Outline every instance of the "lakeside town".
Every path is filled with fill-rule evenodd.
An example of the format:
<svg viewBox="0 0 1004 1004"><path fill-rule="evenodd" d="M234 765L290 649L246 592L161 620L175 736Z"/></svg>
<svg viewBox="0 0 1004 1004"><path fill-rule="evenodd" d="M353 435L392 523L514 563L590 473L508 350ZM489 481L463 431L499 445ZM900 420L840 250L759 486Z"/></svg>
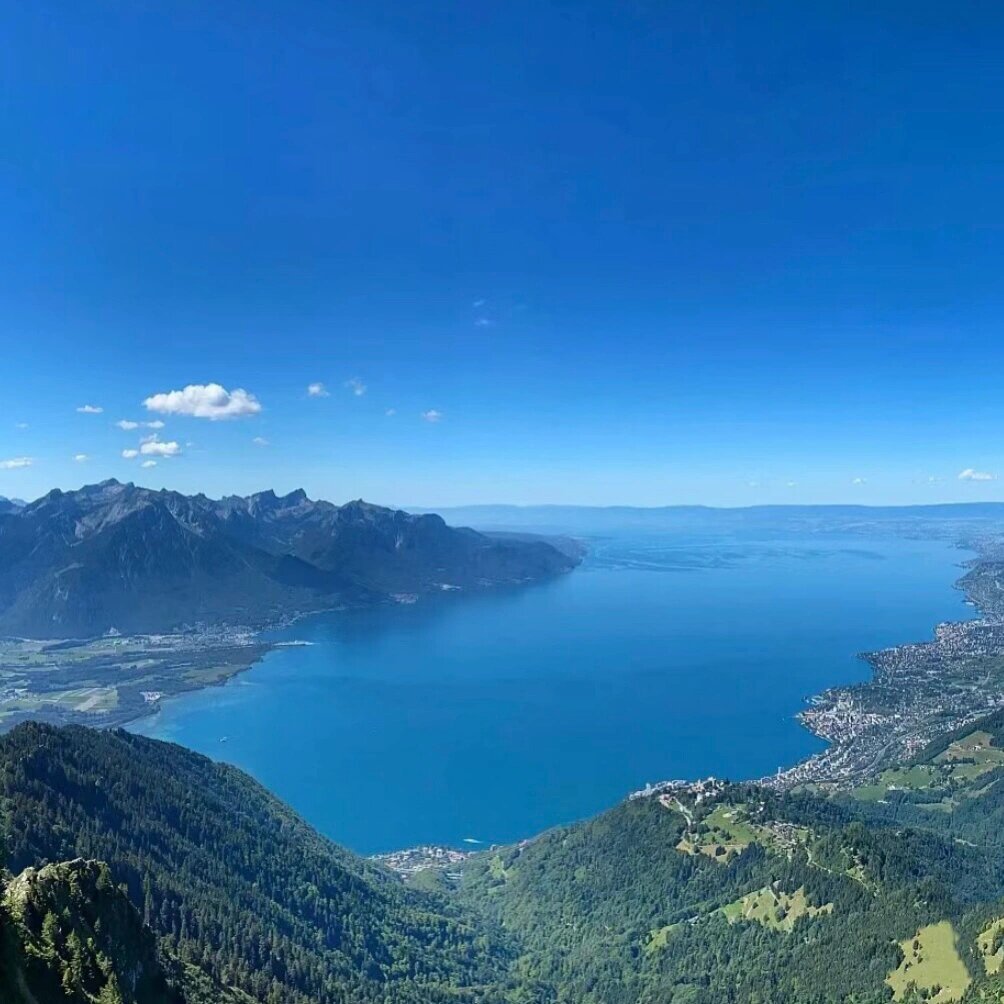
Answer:
<svg viewBox="0 0 1004 1004"><path fill-rule="evenodd" d="M847 787L891 763L908 759L943 734L1004 707L1004 622L999 599L1004 593L1004 567L997 560L1000 544L996 539L980 543L980 555L958 583L969 603L980 608L982 616L974 620L938 624L931 641L907 643L862 656L873 669L872 680L856 685L834 688L814 697L798 717L807 728L829 744L825 750L793 766L761 780L764 785L781 789L807 784L829 787Z"/></svg>

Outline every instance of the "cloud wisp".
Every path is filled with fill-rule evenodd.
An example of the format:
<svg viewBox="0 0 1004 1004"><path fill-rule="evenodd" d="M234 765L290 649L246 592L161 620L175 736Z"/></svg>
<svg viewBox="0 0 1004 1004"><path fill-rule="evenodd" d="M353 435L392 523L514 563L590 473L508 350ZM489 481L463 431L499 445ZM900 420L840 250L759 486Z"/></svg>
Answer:
<svg viewBox="0 0 1004 1004"><path fill-rule="evenodd" d="M30 467L34 465L34 459L30 457L17 457L0 461L0 470L12 470Z"/></svg>
<svg viewBox="0 0 1004 1004"><path fill-rule="evenodd" d="M122 419L115 423L118 428L124 431L132 431L141 428L147 428L157 430L165 428L165 423L159 419L150 421L135 421Z"/></svg>
<svg viewBox="0 0 1004 1004"><path fill-rule="evenodd" d="M996 480L996 476L992 473L978 470L971 468L966 468L958 474L958 480L972 482L986 482Z"/></svg>
<svg viewBox="0 0 1004 1004"><path fill-rule="evenodd" d="M443 418L443 413L435 409L430 409L422 412L421 417L427 422L435 424L440 422Z"/></svg>
<svg viewBox="0 0 1004 1004"><path fill-rule="evenodd" d="M366 394L368 387L359 377L353 377L346 381L344 385L346 389L350 390L354 396L360 397Z"/></svg>
<svg viewBox="0 0 1004 1004"><path fill-rule="evenodd" d="M163 414L185 416L216 421L237 419L260 414L262 406L255 396L241 387L230 392L220 384L211 383L204 385L188 385L182 389L155 394L145 399L143 403L147 410Z"/></svg>
<svg viewBox="0 0 1004 1004"><path fill-rule="evenodd" d="M76 412L83 414L102 414L104 410L103 407L90 404L85 404L76 408Z"/></svg>
<svg viewBox="0 0 1004 1004"><path fill-rule="evenodd" d="M331 396L322 382L311 382L307 388L307 393L308 397L317 398L321 398Z"/></svg>

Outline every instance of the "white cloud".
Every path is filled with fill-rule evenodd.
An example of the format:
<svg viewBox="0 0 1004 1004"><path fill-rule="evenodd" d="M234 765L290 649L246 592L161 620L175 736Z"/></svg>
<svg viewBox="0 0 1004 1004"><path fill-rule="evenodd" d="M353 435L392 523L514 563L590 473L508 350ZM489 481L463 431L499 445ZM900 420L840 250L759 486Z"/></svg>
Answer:
<svg viewBox="0 0 1004 1004"><path fill-rule="evenodd" d="M19 457L0 461L0 470L9 470L25 468L32 466L34 462L33 458L27 457Z"/></svg>
<svg viewBox="0 0 1004 1004"><path fill-rule="evenodd" d="M126 459L132 459L139 456L139 450L135 449L124 449L122 452L122 457Z"/></svg>
<svg viewBox="0 0 1004 1004"><path fill-rule="evenodd" d="M385 412L386 417L392 417L396 415L396 408L388 408Z"/></svg>
<svg viewBox="0 0 1004 1004"><path fill-rule="evenodd" d="M854 477L851 483L854 485L863 485L867 483L866 479L863 477Z"/></svg>
<svg viewBox="0 0 1004 1004"><path fill-rule="evenodd" d="M323 383L319 382L313 382L308 385L307 390L308 397L328 397L329 393Z"/></svg>
<svg viewBox="0 0 1004 1004"><path fill-rule="evenodd" d="M173 457L179 455L181 451L179 444L174 441L160 441L154 433L152 436L146 437L142 440L139 452L145 456Z"/></svg>
<svg viewBox="0 0 1004 1004"><path fill-rule="evenodd" d="M259 436L252 438L252 443L257 446L261 447L265 447L270 445L269 440L264 437Z"/></svg>
<svg viewBox="0 0 1004 1004"><path fill-rule="evenodd" d="M140 466L143 468L151 468L157 466L157 461L153 460L147 460L142 462Z"/></svg>
<svg viewBox="0 0 1004 1004"><path fill-rule="evenodd" d="M144 405L149 411L208 419L212 421L233 419L251 416L261 412L262 406L255 396L242 388L236 388L231 392L216 382L205 385L188 385L184 389L155 394L144 400Z"/></svg>
<svg viewBox="0 0 1004 1004"><path fill-rule="evenodd" d="M344 386L352 392L356 396L363 396L368 389L366 384L358 377L354 377L344 382Z"/></svg>
<svg viewBox="0 0 1004 1004"><path fill-rule="evenodd" d="M438 423L443 417L442 413L435 409L429 409L421 414L421 417L426 421L432 423Z"/></svg>
<svg viewBox="0 0 1004 1004"><path fill-rule="evenodd" d="M84 463L90 459L88 454L83 453L79 453L74 456L73 460L79 463Z"/></svg>
<svg viewBox="0 0 1004 1004"><path fill-rule="evenodd" d="M76 408L76 412L84 414L100 414L104 411L103 407L93 405L89 404L85 404Z"/></svg>
<svg viewBox="0 0 1004 1004"><path fill-rule="evenodd" d="M786 484L787 487L792 488L797 486L797 482L793 481L788 481Z"/></svg>
<svg viewBox="0 0 1004 1004"><path fill-rule="evenodd" d="M489 327L494 325L494 323L491 319L484 317L479 317L474 320L475 326L482 327Z"/></svg>
<svg viewBox="0 0 1004 1004"><path fill-rule="evenodd" d="M996 480L995 475L989 472L979 471L972 468L966 468L958 474L958 479L964 481L979 482L983 482Z"/></svg>
<svg viewBox="0 0 1004 1004"><path fill-rule="evenodd" d="M160 420L156 420L145 422L141 422L123 419L115 423L116 426L124 431L132 431L142 427L157 430L164 429L165 423Z"/></svg>
<svg viewBox="0 0 1004 1004"><path fill-rule="evenodd" d="M29 423L25 422L18 422L15 427L20 430L27 430L29 427Z"/></svg>

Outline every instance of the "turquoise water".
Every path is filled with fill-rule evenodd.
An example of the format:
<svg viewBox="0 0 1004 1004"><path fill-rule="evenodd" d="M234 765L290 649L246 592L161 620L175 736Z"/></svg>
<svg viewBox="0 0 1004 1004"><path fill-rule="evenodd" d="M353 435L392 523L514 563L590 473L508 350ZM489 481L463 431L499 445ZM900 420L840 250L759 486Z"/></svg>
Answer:
<svg viewBox="0 0 1004 1004"><path fill-rule="evenodd" d="M853 536L749 541L684 541L667 536L624 536L597 540L584 566L564 578L522 590L319 616L279 633L281 638L312 643L278 650L229 684L176 698L134 730L178 742L246 769L330 837L365 854L423 843L503 842L599 811L648 781L713 774L739 779L762 776L821 747L793 718L808 696L828 686L862 679L868 670L856 652L928 637L936 621L969 616L954 583L963 554L943 543Z"/></svg>

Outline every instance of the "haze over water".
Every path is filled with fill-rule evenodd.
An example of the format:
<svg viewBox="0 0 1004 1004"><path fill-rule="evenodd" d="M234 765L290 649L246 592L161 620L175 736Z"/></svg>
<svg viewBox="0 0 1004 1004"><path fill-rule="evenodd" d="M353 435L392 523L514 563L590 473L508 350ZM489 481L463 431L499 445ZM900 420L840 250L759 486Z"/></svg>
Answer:
<svg viewBox="0 0 1004 1004"><path fill-rule="evenodd" d="M310 641L310 646L281 648L229 684L176 698L134 730L185 745L248 770L328 836L365 854L431 842L457 845L511 841L604 809L647 781L712 774L738 779L762 776L822 748L794 719L805 698L830 686L865 678L869 670L855 653L930 637L935 622L971 615L954 583L965 554L943 542L845 536L728 540L625 532L593 541L585 564L565 578L526 589L318 616L278 633L281 639Z"/></svg>

